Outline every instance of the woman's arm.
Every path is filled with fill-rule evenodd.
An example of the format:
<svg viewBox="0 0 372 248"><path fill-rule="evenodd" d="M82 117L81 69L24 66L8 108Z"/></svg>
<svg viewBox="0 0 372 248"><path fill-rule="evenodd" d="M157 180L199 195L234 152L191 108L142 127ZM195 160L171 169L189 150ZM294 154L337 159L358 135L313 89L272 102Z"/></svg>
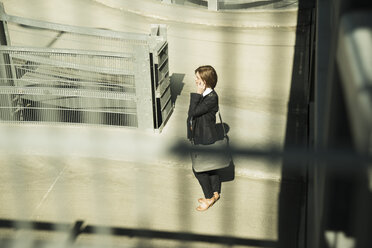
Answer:
<svg viewBox="0 0 372 248"><path fill-rule="evenodd" d="M218 103L217 95L213 94L210 94L206 96L204 100L203 101L203 96L200 94L195 93L191 93L190 100L190 104L188 114L191 117L197 117L202 115L210 111L214 108L217 107Z"/></svg>

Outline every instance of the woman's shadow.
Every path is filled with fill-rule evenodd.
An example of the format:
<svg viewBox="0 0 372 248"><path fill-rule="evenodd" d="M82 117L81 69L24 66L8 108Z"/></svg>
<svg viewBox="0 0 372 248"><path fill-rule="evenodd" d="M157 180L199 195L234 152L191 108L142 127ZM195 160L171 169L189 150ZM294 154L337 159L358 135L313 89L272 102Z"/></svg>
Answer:
<svg viewBox="0 0 372 248"><path fill-rule="evenodd" d="M224 182L233 181L235 177L235 166L233 161L233 157L231 155L231 159L229 165L229 166L222 169L217 170L217 173L220 177L221 182ZM229 147L229 139L228 135L227 135L230 129L229 125L225 123L217 123L216 126L218 140L222 140L226 137L228 145Z"/></svg>

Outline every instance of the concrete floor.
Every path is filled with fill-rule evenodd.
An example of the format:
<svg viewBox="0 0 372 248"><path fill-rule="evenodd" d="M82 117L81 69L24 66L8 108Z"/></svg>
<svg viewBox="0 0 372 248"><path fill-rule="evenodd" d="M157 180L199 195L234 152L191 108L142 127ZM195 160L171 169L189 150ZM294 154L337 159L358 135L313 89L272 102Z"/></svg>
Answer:
<svg viewBox="0 0 372 248"><path fill-rule="evenodd" d="M279 182L267 180L250 179L243 177L236 177L234 181L223 183L221 200L206 212L200 213L195 210L198 198L202 197L202 193L191 171L185 168L164 166L99 159L85 158L69 158L63 161L59 158L30 155L25 155L17 158L10 156L3 161L1 178L2 186L0 190L1 200L0 217L4 219L43 221L57 223L73 223L78 220L83 220L86 224L99 226L137 228L177 232L187 232L201 234L238 237L255 240L270 241L277 241L277 226ZM84 237L89 235L78 236L77 242L84 244Z"/></svg>
<svg viewBox="0 0 372 248"><path fill-rule="evenodd" d="M113 6L114 1L68 0L3 0L7 13L51 22L110 29L119 31L149 33L151 23L164 23L168 25L169 58L172 81L179 90L175 103L175 110L161 134L128 129L86 126L0 124L0 170L0 223L5 219L18 220L45 221L55 223L72 223L81 219L87 224L114 227L139 228L245 238L252 247L266 247L281 241L279 227L288 219L288 233L294 243L298 238L298 230L302 220L300 213L304 195L300 195L303 181L283 179L281 162L235 157L235 180L223 184L222 200L205 213L195 211L201 190L190 169L191 161L170 152L173 145L185 139L185 121L189 95L194 89L194 69L201 64L213 64L219 75L218 91L222 116L230 128L229 135L233 146L263 148L273 145L283 147L286 135L287 107L293 75L302 73L293 70L293 61L306 61L306 55L296 59L295 48L307 49L307 32L298 33L302 38L296 36L295 28L297 11L292 9L287 12L271 10L249 13L223 13L224 18L219 19L220 14L192 8L180 19L175 19L182 7L166 6L156 1L146 1L142 11L138 13L139 1L129 6L129 1L115 1L122 6ZM135 247L209 247L204 243L180 243L172 241L139 239L105 235L93 235L81 234L74 243L79 247L92 246ZM55 232L40 232L14 231L0 228L0 238L5 243L8 238L27 242L35 239L54 244L66 240L66 234ZM21 39L26 34L10 29L10 34L15 40L13 45L36 44L40 46L40 37ZM282 216L283 198L287 205L296 210L293 215ZM156 15L148 15L149 7ZM212 17L215 21L213 25L209 25Z"/></svg>

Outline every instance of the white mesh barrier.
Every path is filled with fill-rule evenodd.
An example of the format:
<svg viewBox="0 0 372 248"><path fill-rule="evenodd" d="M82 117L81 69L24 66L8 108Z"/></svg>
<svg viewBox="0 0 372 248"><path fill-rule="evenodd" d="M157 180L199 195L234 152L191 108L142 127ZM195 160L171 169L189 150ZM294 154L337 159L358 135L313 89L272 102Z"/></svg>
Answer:
<svg viewBox="0 0 372 248"><path fill-rule="evenodd" d="M87 28L50 23L7 15L2 9L0 19L4 28L2 36L4 40L0 49L0 121L25 122L71 123L120 126L151 130L161 130L172 112L173 106L171 102L168 51L165 26L156 25L152 26L152 34L125 33L93 28Z"/></svg>

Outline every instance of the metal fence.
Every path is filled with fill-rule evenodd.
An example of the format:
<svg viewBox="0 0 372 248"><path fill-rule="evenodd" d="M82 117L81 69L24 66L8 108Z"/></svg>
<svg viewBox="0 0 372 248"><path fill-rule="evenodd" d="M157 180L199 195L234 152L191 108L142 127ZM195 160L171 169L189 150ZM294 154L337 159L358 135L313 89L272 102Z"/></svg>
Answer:
<svg viewBox="0 0 372 248"><path fill-rule="evenodd" d="M36 121L82 123L128 126L137 127L138 123L133 70L134 60L133 56L128 56L117 54L103 54L73 51L27 48L1 47L0 52L1 56L10 58L11 64L0 63L3 67L14 68L6 74L15 73L15 77L1 77L1 106L0 119L10 121Z"/></svg>
<svg viewBox="0 0 372 248"><path fill-rule="evenodd" d="M171 100L168 57L168 47L166 39L166 27L158 25L151 26L151 34L143 34L125 33L99 29L78 27L44 22L8 15L0 8L1 35L0 60L0 120L18 122L43 122L76 123L123 126L136 128L161 130L164 126L171 113L173 108Z"/></svg>

